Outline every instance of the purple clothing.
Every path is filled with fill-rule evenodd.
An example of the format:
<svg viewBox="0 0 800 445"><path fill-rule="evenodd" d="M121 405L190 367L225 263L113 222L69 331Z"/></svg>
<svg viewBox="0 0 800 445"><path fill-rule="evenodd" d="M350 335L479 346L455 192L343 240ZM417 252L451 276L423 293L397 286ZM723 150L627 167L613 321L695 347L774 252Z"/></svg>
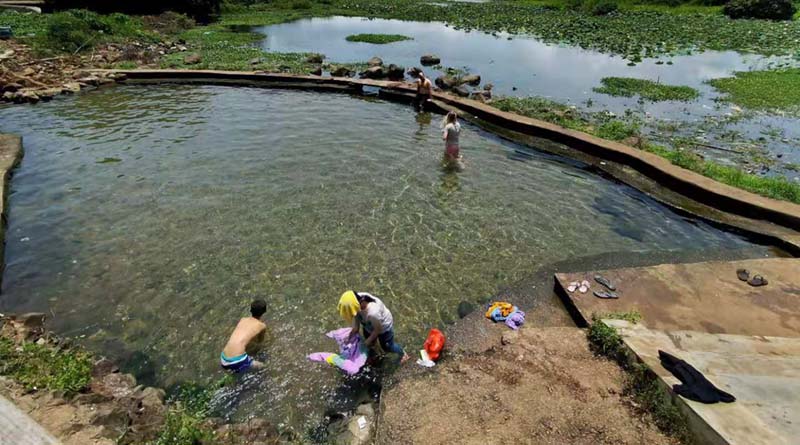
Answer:
<svg viewBox="0 0 800 445"><path fill-rule="evenodd" d="M339 347L340 352L337 354L325 352L320 352L309 354L307 359L317 362L326 362L341 369L347 374L352 375L359 372L366 362L368 349L359 334L350 338L351 328L343 328L326 333L326 335L336 341Z"/></svg>
<svg viewBox="0 0 800 445"><path fill-rule="evenodd" d="M525 318L525 313L520 310L516 310L505 319L505 324L512 329L515 330L519 329L519 327L523 325Z"/></svg>

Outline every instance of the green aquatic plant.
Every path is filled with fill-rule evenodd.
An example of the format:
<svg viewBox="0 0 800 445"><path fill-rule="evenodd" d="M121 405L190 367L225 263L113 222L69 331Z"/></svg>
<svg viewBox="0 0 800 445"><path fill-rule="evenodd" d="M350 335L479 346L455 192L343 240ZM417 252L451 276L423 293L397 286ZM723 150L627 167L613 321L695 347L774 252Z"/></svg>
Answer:
<svg viewBox="0 0 800 445"><path fill-rule="evenodd" d="M690 101L695 99L699 96L699 92L695 89L687 86L676 86L663 84L645 79L618 77L606 77L601 79L602 87L595 87L594 91L600 93L620 97L631 97L638 95L642 100L657 101L665 101L669 100L686 101Z"/></svg>
<svg viewBox="0 0 800 445"><path fill-rule="evenodd" d="M794 112L800 111L800 68L760 71L738 72L733 77L713 79L708 82L714 87L727 95L723 99L748 108L764 110L776 110Z"/></svg>
<svg viewBox="0 0 800 445"><path fill-rule="evenodd" d="M47 344L27 343L18 348L10 339L0 337L0 375L7 375L30 390L55 390L62 391L68 396L74 395L87 387L91 379L92 362L89 354L79 349L57 349Z"/></svg>
<svg viewBox="0 0 800 445"><path fill-rule="evenodd" d="M386 44L408 40L412 40L412 38L407 36L396 34L357 34L353 35L347 35L346 40L350 42L360 42L376 44Z"/></svg>
<svg viewBox="0 0 800 445"><path fill-rule="evenodd" d="M602 138L616 141L620 141L632 137L639 136L640 130L639 125L636 123L626 122L618 120L611 120L600 125L597 129L595 133L597 136Z"/></svg>

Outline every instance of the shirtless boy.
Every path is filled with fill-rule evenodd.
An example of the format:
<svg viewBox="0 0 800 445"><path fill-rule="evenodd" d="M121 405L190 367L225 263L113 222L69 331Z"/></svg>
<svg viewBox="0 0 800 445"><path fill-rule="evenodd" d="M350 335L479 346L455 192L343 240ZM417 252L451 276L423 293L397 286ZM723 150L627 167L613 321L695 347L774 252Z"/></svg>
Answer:
<svg viewBox="0 0 800 445"><path fill-rule="evenodd" d="M220 362L223 369L235 372L243 372L247 370L251 367L255 369L262 367L262 363L255 360L247 353L248 345L262 341L267 327L260 319L266 311L266 303L262 300L255 300L251 305L250 310L252 316L241 319L232 333L228 342L221 353Z"/></svg>
<svg viewBox="0 0 800 445"><path fill-rule="evenodd" d="M423 111L425 103L431 100L432 96L432 85L430 80L426 77L422 71L418 71L418 78L416 82L417 86L417 91L413 103L414 107L417 112Z"/></svg>

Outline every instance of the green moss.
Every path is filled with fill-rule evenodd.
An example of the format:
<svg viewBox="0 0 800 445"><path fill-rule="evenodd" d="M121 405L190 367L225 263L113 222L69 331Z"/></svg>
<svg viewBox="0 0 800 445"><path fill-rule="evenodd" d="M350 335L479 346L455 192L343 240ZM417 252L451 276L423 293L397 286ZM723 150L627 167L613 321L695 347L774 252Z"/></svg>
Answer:
<svg viewBox="0 0 800 445"><path fill-rule="evenodd" d="M56 349L49 345L41 345L30 343L17 347L10 339L0 338L0 374L8 376L29 389L43 389L64 391L68 396L79 392L87 387L91 379L92 364L90 356L84 351Z"/></svg>
<svg viewBox="0 0 800 445"><path fill-rule="evenodd" d="M408 40L412 40L412 38L407 36L396 34L356 34L347 36L345 40L352 42L362 42L376 44L386 44Z"/></svg>
<svg viewBox="0 0 800 445"><path fill-rule="evenodd" d="M780 110L797 112L800 108L800 68L769 71L737 72L734 77L715 79L708 82L717 89L727 94L725 99L747 108L767 110Z"/></svg>
<svg viewBox="0 0 800 445"><path fill-rule="evenodd" d="M607 77L601 79L602 87L593 88L595 92L606 94L613 96L632 97L637 94L642 100L657 101L675 100L680 101L690 101L696 99L699 95L699 91L687 86L677 86L667 85L645 79L618 77Z"/></svg>
<svg viewBox="0 0 800 445"><path fill-rule="evenodd" d="M636 310L632 310L625 312L615 312L603 313L595 317L598 319L615 319L624 320L634 324L641 322L642 317L641 313Z"/></svg>

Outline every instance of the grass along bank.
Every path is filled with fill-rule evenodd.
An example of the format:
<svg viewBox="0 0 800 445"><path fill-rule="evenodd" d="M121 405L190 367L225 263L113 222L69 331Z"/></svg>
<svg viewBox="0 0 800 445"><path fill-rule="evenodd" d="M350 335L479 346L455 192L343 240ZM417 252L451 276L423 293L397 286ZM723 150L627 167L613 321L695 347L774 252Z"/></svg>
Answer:
<svg viewBox="0 0 800 445"><path fill-rule="evenodd" d="M741 72L735 73L735 77L712 79L708 83L720 91L727 94L724 99L744 107L758 110L781 111L800 114L800 68L777 70Z"/></svg>
<svg viewBox="0 0 800 445"><path fill-rule="evenodd" d="M606 77L601 80L602 86L593 89L595 92L619 97L631 97L638 95L640 100L657 101L665 101L669 100L684 101L691 101L700 96L697 90L687 86L676 86L663 84L649 80L644 79L621 77Z"/></svg>
<svg viewBox="0 0 800 445"><path fill-rule="evenodd" d="M790 181L783 177L764 177L745 172L738 168L724 165L704 159L688 145L679 145L669 148L650 143L640 136L640 128L636 122L626 122L606 113L583 113L574 108L541 98L533 97L523 98L505 97L494 100L491 105L499 109L557 124L564 127L585 132L606 139L621 141L635 147L658 155L681 167L731 186L743 189L766 197L800 204L800 184Z"/></svg>
<svg viewBox="0 0 800 445"><path fill-rule="evenodd" d="M68 398L86 389L91 379L92 361L89 354L79 349L63 349L57 350L47 345L28 343L18 346L12 340L0 336L0 375L8 376L31 391L42 390L62 391Z"/></svg>
<svg viewBox="0 0 800 445"><path fill-rule="evenodd" d="M346 40L350 42L360 42L376 44L386 44L408 40L414 40L410 37L397 34L356 34L347 36Z"/></svg>

